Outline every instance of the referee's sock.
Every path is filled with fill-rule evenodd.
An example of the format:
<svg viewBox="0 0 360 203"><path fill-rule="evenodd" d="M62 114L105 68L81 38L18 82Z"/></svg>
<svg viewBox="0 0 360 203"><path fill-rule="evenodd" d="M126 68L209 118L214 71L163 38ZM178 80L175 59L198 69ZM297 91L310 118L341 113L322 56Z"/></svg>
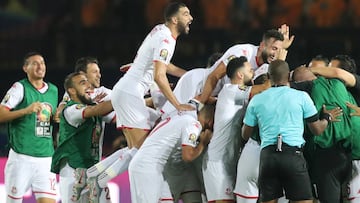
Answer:
<svg viewBox="0 0 360 203"><path fill-rule="evenodd" d="M105 170L116 161L126 152L130 149L127 147L120 149L110 155L103 160L89 168L86 173L87 173L87 177L93 177L97 176Z"/></svg>
<svg viewBox="0 0 360 203"><path fill-rule="evenodd" d="M130 162L133 157L136 153L138 149L137 148L133 148L128 150L121 156L110 166L103 172L98 176L98 183L101 188L102 188L106 187L108 182L115 177L120 174L127 170Z"/></svg>

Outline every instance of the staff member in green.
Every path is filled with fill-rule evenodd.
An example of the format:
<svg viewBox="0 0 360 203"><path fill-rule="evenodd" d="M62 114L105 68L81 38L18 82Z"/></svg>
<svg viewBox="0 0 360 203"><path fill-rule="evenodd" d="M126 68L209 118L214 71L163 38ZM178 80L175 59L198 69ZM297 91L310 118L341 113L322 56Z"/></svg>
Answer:
<svg viewBox="0 0 360 203"><path fill-rule="evenodd" d="M58 100L58 90L56 86L50 83L44 82L46 67L43 56L39 53L35 52L30 52L24 58L24 62L23 69L27 76L26 78L14 83L3 99L0 106L0 122L8 122L8 130L10 151L5 169L5 185L7 196L6 202L11 203L21 203L25 193L31 188L35 196L38 203L55 203L56 199L56 191L55 186L56 182L56 178L55 174L50 172L51 158L54 151L52 135L52 126L51 121L52 117L55 113Z"/></svg>
<svg viewBox="0 0 360 203"><path fill-rule="evenodd" d="M60 190L61 198L63 203L78 201L81 191L76 192L76 196L74 196L72 191L75 184L82 184L85 180L85 170L99 161L99 140L102 127L102 121L104 120L109 122L114 118L113 114L109 114L113 109L110 101L107 101L94 105L90 97L91 85L84 74L79 72L75 72L67 76L64 83L64 87L69 95L71 100L65 106L60 118L59 144L53 156L53 161L51 167L51 171L60 174ZM75 182L75 170L82 170L83 178L78 178L79 182Z"/></svg>

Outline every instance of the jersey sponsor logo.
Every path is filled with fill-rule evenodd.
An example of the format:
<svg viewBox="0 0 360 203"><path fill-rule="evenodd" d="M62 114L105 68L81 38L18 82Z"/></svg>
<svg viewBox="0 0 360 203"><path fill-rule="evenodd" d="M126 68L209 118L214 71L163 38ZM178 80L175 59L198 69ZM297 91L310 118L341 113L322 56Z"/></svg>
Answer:
<svg viewBox="0 0 360 203"><path fill-rule="evenodd" d="M166 60L168 56L168 50L166 49L162 49L160 52L160 58L165 61L166 61Z"/></svg>
<svg viewBox="0 0 360 203"><path fill-rule="evenodd" d="M168 39L165 39L162 41L166 43L169 44L169 40Z"/></svg>
<svg viewBox="0 0 360 203"><path fill-rule="evenodd" d="M242 50L244 56L247 56L247 50Z"/></svg>
<svg viewBox="0 0 360 203"><path fill-rule="evenodd" d="M7 103L8 102L10 98L10 94L6 94L2 101L2 103Z"/></svg>
<svg viewBox="0 0 360 203"><path fill-rule="evenodd" d="M230 55L227 59L228 62L237 57L234 55Z"/></svg>

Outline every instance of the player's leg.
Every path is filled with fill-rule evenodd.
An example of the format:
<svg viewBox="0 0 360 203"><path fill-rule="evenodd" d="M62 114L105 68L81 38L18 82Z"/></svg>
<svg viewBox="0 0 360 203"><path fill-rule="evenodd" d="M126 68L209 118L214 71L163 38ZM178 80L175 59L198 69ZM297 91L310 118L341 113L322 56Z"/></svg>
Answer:
<svg viewBox="0 0 360 203"><path fill-rule="evenodd" d="M22 203L23 197L29 188L30 189L31 184L32 174L31 164L28 162L30 157L25 155L19 154L15 152L11 149L9 152L8 160L7 160L4 172L5 174L5 187L7 196L5 201L8 203Z"/></svg>

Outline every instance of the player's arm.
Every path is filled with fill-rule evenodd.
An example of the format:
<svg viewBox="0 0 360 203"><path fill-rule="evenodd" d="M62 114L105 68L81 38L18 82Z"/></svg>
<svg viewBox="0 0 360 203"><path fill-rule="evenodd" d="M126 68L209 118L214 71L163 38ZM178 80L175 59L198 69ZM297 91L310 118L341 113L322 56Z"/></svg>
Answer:
<svg viewBox="0 0 360 203"><path fill-rule="evenodd" d="M260 93L265 90L271 87L271 82L270 80L266 80L264 84L254 85L252 87L250 95L250 99L257 94Z"/></svg>
<svg viewBox="0 0 360 203"><path fill-rule="evenodd" d="M205 83L203 91L200 96L199 95L196 99L202 103L204 103L203 104L207 102L218 81L223 77L226 75L226 67L224 63L222 61L216 68L215 70L210 73Z"/></svg>
<svg viewBox="0 0 360 203"><path fill-rule="evenodd" d="M250 138L253 133L255 127L250 126L246 124L244 124L242 128L242 138L246 141Z"/></svg>
<svg viewBox="0 0 360 203"><path fill-rule="evenodd" d="M322 113L319 117L318 113L305 119L309 128L313 135L320 135L326 129L330 122L336 122L340 121L337 117L342 115L342 110L338 107L331 110L326 110L326 106L324 104Z"/></svg>
<svg viewBox="0 0 360 203"><path fill-rule="evenodd" d="M322 68L324 67L313 67L309 69L315 74L323 76L327 78L337 78L344 81L346 86L353 87L354 87L356 83L356 79L354 75L347 71L340 68L332 67Z"/></svg>
<svg viewBox="0 0 360 203"><path fill-rule="evenodd" d="M111 101L105 101L96 105L86 107L83 112L83 118L89 118L95 116L103 116L113 111L113 107L112 106Z"/></svg>
<svg viewBox="0 0 360 203"><path fill-rule="evenodd" d="M206 131L201 132L199 144L195 147L194 147L187 145L183 145L182 148L182 159L186 162L190 162L197 158L202 153L209 143L212 136L212 131L208 129L204 130Z"/></svg>
<svg viewBox="0 0 360 203"><path fill-rule="evenodd" d="M42 108L40 102L35 102L25 108L13 111L10 111L10 109L4 105L0 105L0 123L5 122L11 121L18 118L22 117L29 114L40 112Z"/></svg>
<svg viewBox="0 0 360 203"><path fill-rule="evenodd" d="M157 84L159 88L164 95L171 104L178 110L193 110L195 109L191 106L186 104L180 104L179 102L173 93L170 87L170 85L167 76L166 77L167 66L166 64L159 61L154 61L154 80Z"/></svg>
<svg viewBox="0 0 360 203"><path fill-rule="evenodd" d="M186 71L186 70L183 69L179 67L174 65L175 64L169 63L167 66L167 73L171 75L176 77L180 77L187 72Z"/></svg>

